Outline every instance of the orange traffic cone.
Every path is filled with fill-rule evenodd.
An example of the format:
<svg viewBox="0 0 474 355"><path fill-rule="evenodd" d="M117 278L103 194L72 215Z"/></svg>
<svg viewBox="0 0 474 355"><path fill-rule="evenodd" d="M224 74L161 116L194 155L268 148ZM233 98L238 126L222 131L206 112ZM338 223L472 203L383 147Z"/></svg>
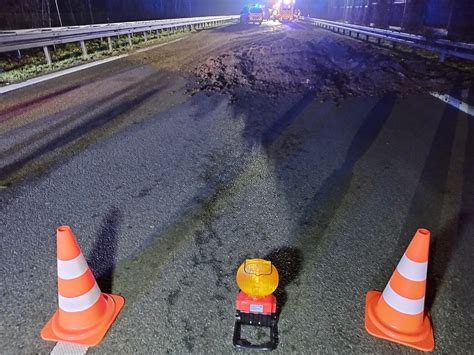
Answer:
<svg viewBox="0 0 474 355"><path fill-rule="evenodd" d="M424 307L430 236L430 232L425 229L418 229L416 233L383 292L373 291L368 292L366 298L365 328L373 336L402 344L419 350L430 351L434 350L434 339L430 316Z"/></svg>
<svg viewBox="0 0 474 355"><path fill-rule="evenodd" d="M69 226L62 226L57 229L57 255L59 308L41 331L41 337L45 340L58 341L88 346L97 345L102 339L124 305L124 300L121 296L104 294L100 290L92 273L88 266L86 261Z"/></svg>

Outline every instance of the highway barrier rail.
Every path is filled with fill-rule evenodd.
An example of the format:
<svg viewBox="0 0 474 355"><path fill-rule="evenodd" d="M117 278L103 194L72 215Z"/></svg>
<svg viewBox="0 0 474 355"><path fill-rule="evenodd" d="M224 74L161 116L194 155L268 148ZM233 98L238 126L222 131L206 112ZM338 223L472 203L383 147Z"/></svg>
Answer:
<svg viewBox="0 0 474 355"><path fill-rule="evenodd" d="M397 43L408 46L427 50L438 54L442 62L449 56L461 58L467 60L474 61L474 43L453 42L448 40L438 39L430 39L423 36L396 31L357 25L343 23L314 18L306 17L302 21L319 27L360 39L368 40L373 37L379 44L382 41L390 42L394 48Z"/></svg>
<svg viewBox="0 0 474 355"><path fill-rule="evenodd" d="M82 50L83 56L87 57L87 50L85 44L85 40L102 39L107 39L109 52L113 50L111 38L115 36L127 35L130 48L132 44L131 36L136 33L143 33L146 41L146 35L151 31L155 31L159 37L162 30L169 30L180 31L186 29L203 29L217 26L238 20L240 16L212 16L210 17L200 17L132 22L100 24L77 26L46 28L29 29L6 31L0 31L0 53L5 52L18 51L31 48L43 48L47 63L51 66L52 62L49 50L49 46L74 42L79 42Z"/></svg>

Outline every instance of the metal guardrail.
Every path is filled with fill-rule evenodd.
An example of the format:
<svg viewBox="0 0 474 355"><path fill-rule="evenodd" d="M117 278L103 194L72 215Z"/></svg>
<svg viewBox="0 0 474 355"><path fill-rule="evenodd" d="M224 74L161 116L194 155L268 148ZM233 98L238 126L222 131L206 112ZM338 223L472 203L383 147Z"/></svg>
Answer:
<svg viewBox="0 0 474 355"><path fill-rule="evenodd" d="M347 34L352 37L356 36L359 39L361 34L367 38L374 38L379 41L384 40L389 42L398 43L413 47L424 49L439 54L440 61L444 61L446 57L451 56L474 61L474 44L469 43L455 42L444 40L431 40L419 35L406 33L363 26L306 17L303 21L320 27L340 33Z"/></svg>
<svg viewBox="0 0 474 355"><path fill-rule="evenodd" d="M51 66L51 55L50 57L48 46L74 42L80 42L82 50L84 56L87 56L87 51L84 41L89 40L103 38L107 38L110 52L113 49L112 44L111 37L123 35L128 35L129 45L132 46L131 35L135 33L144 33L146 39L146 33L152 31L157 31L158 36L160 36L160 31L170 29L179 30L184 28L195 29L200 29L212 27L237 20L240 16L213 16L211 17L202 17L147 21L103 24L64 27L29 29L10 31L0 31L0 52L18 51L23 49L43 47L47 62Z"/></svg>

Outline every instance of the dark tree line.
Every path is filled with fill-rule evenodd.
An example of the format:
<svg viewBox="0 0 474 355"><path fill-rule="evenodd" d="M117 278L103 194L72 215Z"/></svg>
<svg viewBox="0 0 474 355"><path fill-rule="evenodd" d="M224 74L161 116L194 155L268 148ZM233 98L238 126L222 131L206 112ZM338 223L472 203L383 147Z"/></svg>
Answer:
<svg viewBox="0 0 474 355"><path fill-rule="evenodd" d="M1 29L12 29L27 28L48 27L64 25L74 25L94 22L94 17L92 5L93 0L13 0L2 0L3 4L0 14L0 23Z"/></svg>
<svg viewBox="0 0 474 355"><path fill-rule="evenodd" d="M228 0L1 0L0 19L0 29L13 29L47 27L53 27L62 25L67 26L96 23L148 20L166 18L233 14L239 13L242 1Z"/></svg>
<svg viewBox="0 0 474 355"><path fill-rule="evenodd" d="M387 28L391 26L401 27L404 31L415 33L424 33L431 28L440 28L448 30L448 36L454 39L474 40L474 0L317 0L311 1L300 0L304 12L322 18L381 28Z"/></svg>
<svg viewBox="0 0 474 355"><path fill-rule="evenodd" d="M243 5L253 1L239 0L0 0L0 29L12 29L78 25L82 24L133 21L167 18L215 15L238 14ZM363 25L370 25L381 28L397 26L408 32L425 33L427 28L445 28L450 38L474 41L474 0L296 0L296 5L306 14L317 17ZM273 0L260 0L260 3L271 4Z"/></svg>

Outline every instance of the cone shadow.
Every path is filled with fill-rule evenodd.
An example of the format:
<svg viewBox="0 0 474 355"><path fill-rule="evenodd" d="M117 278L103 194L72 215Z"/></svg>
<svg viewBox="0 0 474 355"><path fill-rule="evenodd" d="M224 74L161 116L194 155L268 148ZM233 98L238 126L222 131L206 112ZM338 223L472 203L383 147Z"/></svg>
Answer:
<svg viewBox="0 0 474 355"><path fill-rule="evenodd" d="M397 95L394 92L383 96L370 111L357 131L350 145L343 164L324 180L318 191L314 194L305 207L297 228L295 232L298 244L301 245L305 258L314 262L319 244L324 241L329 242L323 239L327 229L349 189L353 178L353 170L355 165L366 153L377 138L391 114L397 99ZM291 196L291 191L287 191L288 196ZM320 172L314 171L315 176Z"/></svg>
<svg viewBox="0 0 474 355"><path fill-rule="evenodd" d="M442 285L451 281L447 279L447 271L452 262L459 271L458 267L470 269L470 260L460 259L463 252L469 255L468 250L473 250L473 243L467 241L472 235L474 204L474 121L468 118L468 132L465 144L465 156L463 172L463 176L462 199L459 213L452 218L445 226L440 226L440 231L431 243L427 286L426 305L429 310L436 299L438 290L440 290ZM472 299L473 294L472 287L466 286L471 284L472 276L465 274L460 271L460 273L465 275L461 284L456 285L450 284L453 289L463 289L467 299ZM468 315L470 311L470 305L463 304L460 299L458 302L463 315ZM474 102L474 85L471 85L469 102ZM451 117L451 119L456 121L456 117ZM444 189L443 185L438 187Z"/></svg>
<svg viewBox="0 0 474 355"><path fill-rule="evenodd" d="M121 211L117 207L112 207L104 217L102 223L101 228L98 234L93 248L89 256L88 261L90 267L96 278L98 284L102 292L107 293L112 293L113 289L113 278L116 260L117 246L118 232L122 215Z"/></svg>
<svg viewBox="0 0 474 355"><path fill-rule="evenodd" d="M442 212L446 197L449 192L448 177L451 162L453 158L453 144L456 138L456 130L458 123L458 110L450 105L446 105L436 131L420 177L416 191L412 200L407 219L399 237L401 247L393 256L393 260L398 260L401 255L400 249L405 250L418 227L422 227L431 230L431 239L425 306L430 309L436 297L437 290L441 288L448 267L453 254L459 244L459 225L462 220L461 215L453 214L447 223L442 224ZM460 97L461 84L463 80L461 76L455 84L450 94L455 97ZM468 151L465 159L470 160ZM466 179L465 184L470 183Z"/></svg>

